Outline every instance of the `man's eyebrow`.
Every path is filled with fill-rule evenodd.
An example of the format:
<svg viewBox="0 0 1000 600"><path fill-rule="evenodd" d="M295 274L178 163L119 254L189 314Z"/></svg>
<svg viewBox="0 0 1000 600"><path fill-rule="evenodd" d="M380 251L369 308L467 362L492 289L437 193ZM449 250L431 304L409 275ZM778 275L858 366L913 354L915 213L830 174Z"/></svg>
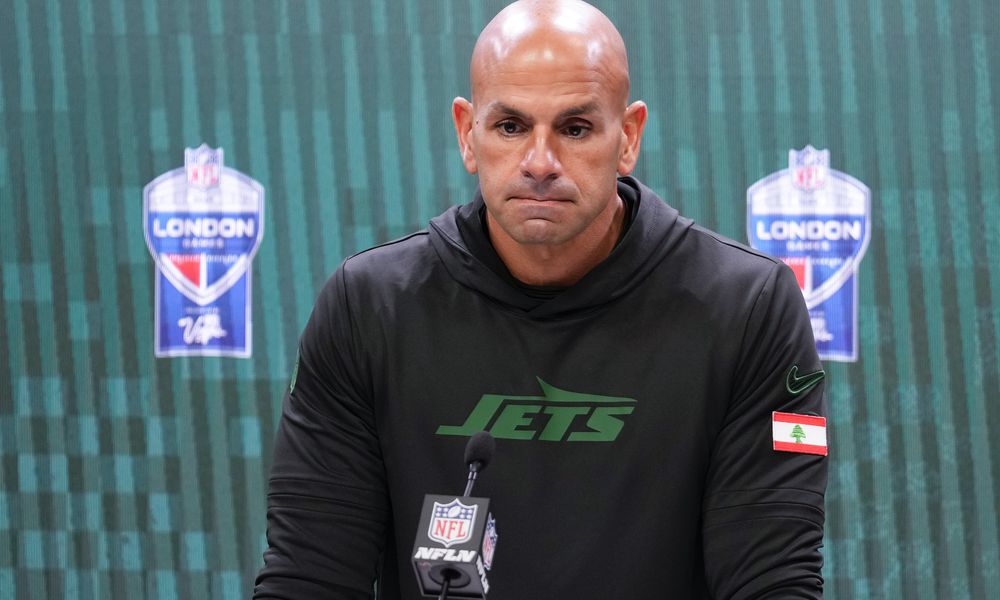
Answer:
<svg viewBox="0 0 1000 600"><path fill-rule="evenodd" d="M491 104L487 110L487 114L492 117L496 115L501 115L519 118L526 121L532 120L527 114L518 109L498 101ZM556 117L556 121L587 114L599 111L599 103L591 101L584 104L566 109L560 112Z"/></svg>
<svg viewBox="0 0 1000 600"><path fill-rule="evenodd" d="M487 114L491 116L497 115L501 115L519 118L523 120L530 120L527 114L515 108L498 101L491 104L487 109Z"/></svg>
<svg viewBox="0 0 1000 600"><path fill-rule="evenodd" d="M569 108L559 113L556 118L557 121L598 111L599 109L597 102L589 102L579 106Z"/></svg>

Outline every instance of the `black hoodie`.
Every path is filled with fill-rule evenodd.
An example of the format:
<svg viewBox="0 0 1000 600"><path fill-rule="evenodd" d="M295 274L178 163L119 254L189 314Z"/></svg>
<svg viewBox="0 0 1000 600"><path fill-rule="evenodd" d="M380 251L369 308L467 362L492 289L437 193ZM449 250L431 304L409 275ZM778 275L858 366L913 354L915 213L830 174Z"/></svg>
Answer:
<svg viewBox="0 0 1000 600"><path fill-rule="evenodd" d="M630 208L631 222L612 254L574 285L539 295L512 280L484 234L482 198L433 218L428 229L349 257L323 288L302 338L296 376L285 401L276 441L269 496L268 547L255 591L255 598L370 598L377 579L380 598L420 598L409 558L424 493L459 493L464 480L463 449L470 433L486 428L497 438L496 458L478 482L475 495L490 497L500 536L490 577L492 600L543 598L820 598L826 456L774 450L772 412L825 416L820 369L807 312L793 273L782 263L691 223L634 178L621 178L618 193Z"/></svg>

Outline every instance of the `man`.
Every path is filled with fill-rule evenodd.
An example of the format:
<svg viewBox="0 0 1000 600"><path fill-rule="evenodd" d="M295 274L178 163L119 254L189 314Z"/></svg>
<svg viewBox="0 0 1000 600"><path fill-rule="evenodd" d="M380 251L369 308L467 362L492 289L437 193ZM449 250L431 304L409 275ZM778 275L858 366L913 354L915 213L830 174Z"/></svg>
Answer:
<svg viewBox="0 0 1000 600"><path fill-rule="evenodd" d="M489 598L819 598L826 456L774 450L772 412L823 416L822 374L801 294L790 271L779 262L693 225L632 177L648 110L642 102L627 103L629 79L624 41L606 17L588 4L569 1L516 2L499 13L480 35L471 62L472 100L455 99L453 113L462 160L481 186L475 199L432 220L428 229L350 257L325 285L301 340L297 374L283 407L270 483L267 551L256 589L256 598L371 598L376 580L380 598L419 598L409 558L423 494L460 492L462 447L473 432L488 429L498 440L496 458L476 488L491 500L500 530Z"/></svg>

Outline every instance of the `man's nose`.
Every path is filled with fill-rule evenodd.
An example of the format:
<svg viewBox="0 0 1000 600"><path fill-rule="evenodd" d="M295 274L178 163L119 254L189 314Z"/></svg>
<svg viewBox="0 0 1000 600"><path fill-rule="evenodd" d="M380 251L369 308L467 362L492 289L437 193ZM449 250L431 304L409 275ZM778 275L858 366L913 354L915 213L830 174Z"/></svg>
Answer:
<svg viewBox="0 0 1000 600"><path fill-rule="evenodd" d="M561 173L561 168L550 132L536 130L532 138L532 143L527 149L521 163L522 174L538 182L557 178Z"/></svg>

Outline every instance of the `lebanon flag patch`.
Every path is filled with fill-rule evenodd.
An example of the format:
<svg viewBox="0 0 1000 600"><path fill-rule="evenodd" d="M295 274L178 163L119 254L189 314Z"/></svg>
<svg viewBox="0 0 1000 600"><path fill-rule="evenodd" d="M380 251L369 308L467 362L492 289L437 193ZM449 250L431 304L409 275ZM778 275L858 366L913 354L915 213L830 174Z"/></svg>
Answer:
<svg viewBox="0 0 1000 600"><path fill-rule="evenodd" d="M822 417L774 411L772 417L773 449L777 451L795 452L821 455L826 456L828 452L826 429L826 419Z"/></svg>

